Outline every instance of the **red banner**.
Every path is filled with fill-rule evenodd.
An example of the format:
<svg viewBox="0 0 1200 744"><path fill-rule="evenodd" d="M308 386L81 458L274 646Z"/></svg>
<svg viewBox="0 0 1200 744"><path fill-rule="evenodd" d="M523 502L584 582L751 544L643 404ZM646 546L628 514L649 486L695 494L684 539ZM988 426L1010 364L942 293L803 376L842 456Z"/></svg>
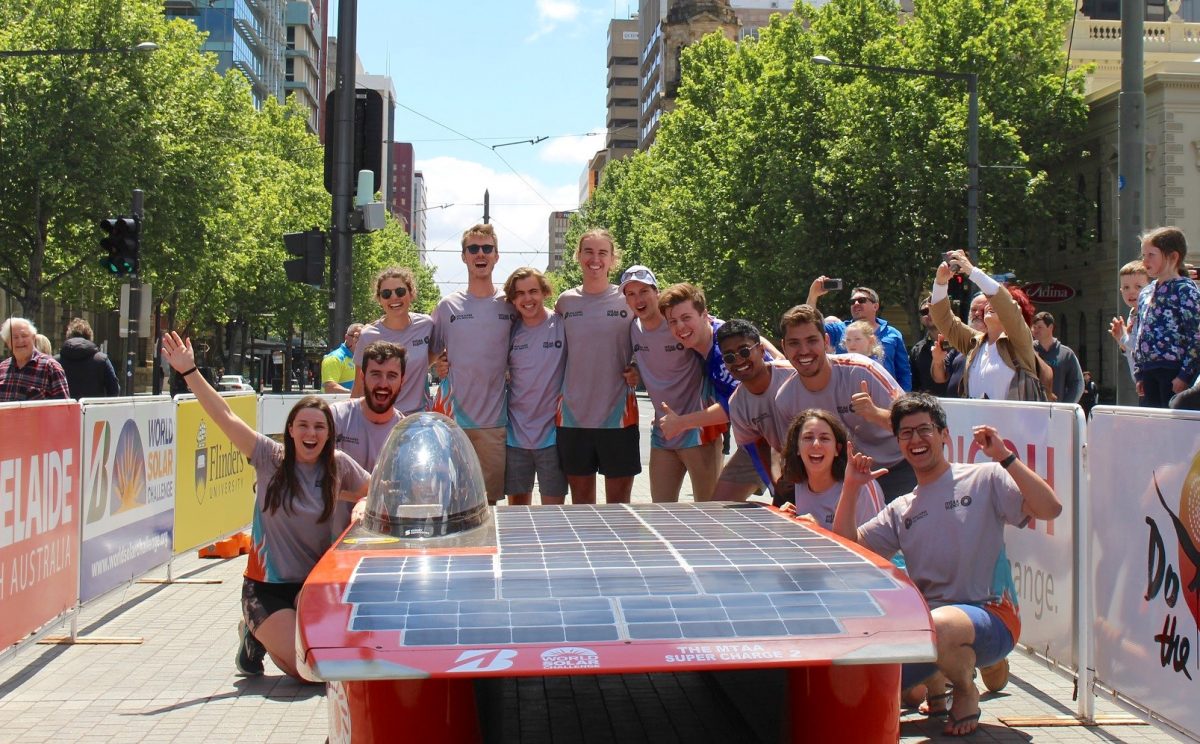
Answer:
<svg viewBox="0 0 1200 744"><path fill-rule="evenodd" d="M40 404L16 404L0 406L0 484L0 619L0 650L11 645L76 604L78 593L77 551L80 537L79 518L80 488L79 481L81 410L73 400Z"/></svg>

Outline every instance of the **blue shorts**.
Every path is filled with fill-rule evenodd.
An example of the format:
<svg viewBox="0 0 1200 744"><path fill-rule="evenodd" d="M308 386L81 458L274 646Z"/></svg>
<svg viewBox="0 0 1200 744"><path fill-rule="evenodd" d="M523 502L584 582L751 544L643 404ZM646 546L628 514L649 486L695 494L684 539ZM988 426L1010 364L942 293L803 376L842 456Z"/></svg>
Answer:
<svg viewBox="0 0 1200 744"><path fill-rule="evenodd" d="M956 604L951 606L963 611L971 619L975 637L972 646L976 656L976 667L981 668L997 663L1011 652L1015 644L1010 631L998 616L978 605ZM938 670L935 663L902 664L902 673L901 688L907 689L926 680Z"/></svg>

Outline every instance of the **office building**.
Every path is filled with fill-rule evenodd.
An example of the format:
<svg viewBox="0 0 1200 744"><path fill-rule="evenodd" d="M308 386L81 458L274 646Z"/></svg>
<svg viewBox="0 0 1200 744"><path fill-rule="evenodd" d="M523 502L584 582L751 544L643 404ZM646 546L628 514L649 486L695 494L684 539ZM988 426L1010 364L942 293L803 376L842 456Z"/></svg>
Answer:
<svg viewBox="0 0 1200 744"><path fill-rule="evenodd" d="M310 131L317 134L321 132L325 91L325 18L328 2L303 0L289 0L285 6L286 44L284 56L284 96L299 102L308 113L306 121Z"/></svg>
<svg viewBox="0 0 1200 744"><path fill-rule="evenodd" d="M548 254L547 272L560 271L565 264L566 238L571 211L554 211L549 215Z"/></svg>
<svg viewBox="0 0 1200 744"><path fill-rule="evenodd" d="M414 171L412 179L413 215L409 234L418 248L421 263L427 263L426 247L427 225L427 214L428 206L425 179L422 171Z"/></svg>
<svg viewBox="0 0 1200 744"><path fill-rule="evenodd" d="M640 51L638 40L638 21L634 19L613 19L609 25L607 50L606 139L607 157L609 161L626 157L636 151L638 142L638 97L639 93L638 58Z"/></svg>

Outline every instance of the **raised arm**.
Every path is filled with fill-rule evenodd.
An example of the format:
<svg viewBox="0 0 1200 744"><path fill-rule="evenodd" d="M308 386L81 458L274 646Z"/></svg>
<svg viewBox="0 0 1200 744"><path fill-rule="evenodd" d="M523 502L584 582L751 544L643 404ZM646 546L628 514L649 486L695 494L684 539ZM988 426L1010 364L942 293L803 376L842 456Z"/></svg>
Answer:
<svg viewBox="0 0 1200 744"><path fill-rule="evenodd" d="M205 412L245 457L251 458L257 442L257 435L253 428L235 415L225 400L198 371L190 339L182 339L176 332L172 331L163 335L163 352L172 368L178 372L187 384Z"/></svg>
<svg viewBox="0 0 1200 744"><path fill-rule="evenodd" d="M1006 446L995 428L985 425L973 427L974 442L993 460L1002 464L1012 455L1013 459L1006 468L1009 475L1018 487L1023 499L1023 511L1032 517L1043 520L1052 520L1061 513L1062 507L1051 486L1011 452Z"/></svg>
<svg viewBox="0 0 1200 744"><path fill-rule="evenodd" d="M976 332L953 314L948 296L948 283L954 273L947 263L943 262L938 266L930 300L931 316L938 331L951 345L961 353L968 353L975 343Z"/></svg>

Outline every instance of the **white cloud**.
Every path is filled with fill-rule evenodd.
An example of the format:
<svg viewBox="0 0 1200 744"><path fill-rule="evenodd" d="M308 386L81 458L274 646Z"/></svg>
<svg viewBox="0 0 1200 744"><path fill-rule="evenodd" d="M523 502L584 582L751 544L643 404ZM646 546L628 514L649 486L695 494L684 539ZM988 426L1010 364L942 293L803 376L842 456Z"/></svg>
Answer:
<svg viewBox="0 0 1200 744"><path fill-rule="evenodd" d="M538 27L531 35L526 38L527 43L555 30L559 25L573 22L579 18L582 9L579 0L536 0L536 4L538 15L537 21Z"/></svg>
<svg viewBox="0 0 1200 744"><path fill-rule="evenodd" d="M598 150L604 149L606 129L600 128L594 130L588 135L558 137L537 144L539 159L544 162L577 166L581 170L587 164Z"/></svg>
<svg viewBox="0 0 1200 744"><path fill-rule="evenodd" d="M489 190L490 212L498 237L500 257L493 275L498 286L515 268L528 265L544 270L547 264L548 222L551 211L576 208L578 201L578 184L546 185L527 174L517 175L507 170L497 170L481 163L450 157L437 157L417 161L416 169L423 172L427 189L427 205L432 207L444 204L453 205L444 209L426 209L428 262L436 268L435 277L444 294L465 288L466 270L461 260L461 234L468 227L482 221L484 189ZM553 204L549 207L522 179Z"/></svg>

